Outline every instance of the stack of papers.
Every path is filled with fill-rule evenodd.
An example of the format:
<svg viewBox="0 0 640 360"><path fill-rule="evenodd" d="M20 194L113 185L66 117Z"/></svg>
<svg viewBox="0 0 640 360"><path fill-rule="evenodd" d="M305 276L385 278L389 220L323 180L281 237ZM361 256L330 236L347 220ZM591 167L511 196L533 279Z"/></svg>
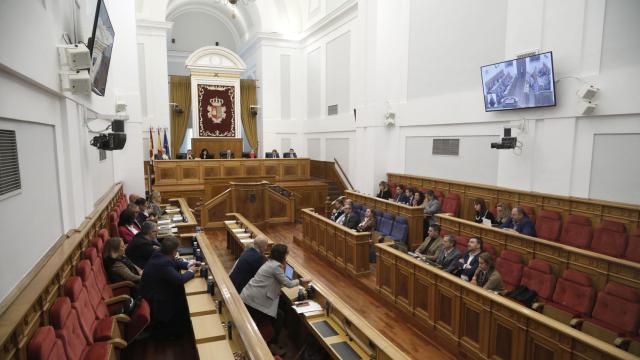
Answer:
<svg viewBox="0 0 640 360"><path fill-rule="evenodd" d="M233 232L237 234L240 233L245 233L245 230L243 229L232 229Z"/></svg>
<svg viewBox="0 0 640 360"><path fill-rule="evenodd" d="M165 213L170 214L175 214L180 212L180 209L178 208L174 208L176 209L165 209Z"/></svg>
<svg viewBox="0 0 640 360"><path fill-rule="evenodd" d="M237 234L237 236L239 239L243 239L250 238L251 234L247 233L240 233L242 234Z"/></svg>
<svg viewBox="0 0 640 360"><path fill-rule="evenodd" d="M298 314L310 312L321 311L323 310L321 306L316 302L312 300L307 300L299 302L294 302L293 306L292 306Z"/></svg>
<svg viewBox="0 0 640 360"><path fill-rule="evenodd" d="M182 216L183 215L174 215L172 219L173 222L182 222L184 220Z"/></svg>
<svg viewBox="0 0 640 360"><path fill-rule="evenodd" d="M158 226L166 225L171 224L171 220L158 220L157 225L158 223Z"/></svg>
<svg viewBox="0 0 640 360"><path fill-rule="evenodd" d="M236 221L234 220L228 220L223 222L226 224L227 224L231 225L236 223Z"/></svg>

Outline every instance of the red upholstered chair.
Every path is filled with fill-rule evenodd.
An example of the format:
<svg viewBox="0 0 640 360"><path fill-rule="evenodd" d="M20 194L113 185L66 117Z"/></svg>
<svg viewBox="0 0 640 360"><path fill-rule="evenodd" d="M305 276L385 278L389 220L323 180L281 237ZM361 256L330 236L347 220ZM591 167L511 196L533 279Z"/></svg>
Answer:
<svg viewBox="0 0 640 360"><path fill-rule="evenodd" d="M121 295L103 299L102 295L95 281L95 277L87 260L81 260L75 269L81 279L93 306L99 318L103 318L121 309L123 303L132 299L127 295ZM125 315L116 315L117 318L126 324L123 328L125 336L124 338L127 342L131 342L150 323L150 308L146 300L141 298L137 300L136 308L130 318ZM109 306L105 316L105 305Z"/></svg>
<svg viewBox="0 0 640 360"><path fill-rule="evenodd" d="M92 304L86 289L82 284L81 279L76 276L72 276L66 283L64 289L64 294L70 299L72 307L77 313L80 321L80 327L86 339L93 339L97 341L108 341L112 339L122 338L119 326L119 321L127 321L128 317L124 315L109 316L109 312L104 302L100 302L95 310Z"/></svg>
<svg viewBox="0 0 640 360"><path fill-rule="evenodd" d="M548 240L555 241L559 239L562 227L562 221L560 213L556 211L546 210L541 210L537 217L537 221L535 226L536 230L537 237Z"/></svg>
<svg viewBox="0 0 640 360"><path fill-rule="evenodd" d="M556 283L556 288L551 302L544 304L542 310L543 314L555 319L566 324L575 325L574 319L576 318L589 316L592 310L595 298L595 290L592 286L590 277L586 274L572 269L567 269Z"/></svg>
<svg viewBox="0 0 640 360"><path fill-rule="evenodd" d="M490 253L494 258L494 260L497 256L497 252L494 246L488 243L484 243L483 246L483 251L486 252Z"/></svg>
<svg viewBox="0 0 640 360"><path fill-rule="evenodd" d="M103 241L107 241L109 238L109 233L107 229L105 228L99 230L97 236L101 238Z"/></svg>
<svg viewBox="0 0 640 360"><path fill-rule="evenodd" d="M457 235L456 238L456 248L458 251L461 257L463 256L468 249L468 245L469 237L468 237L461 235Z"/></svg>
<svg viewBox="0 0 640 360"><path fill-rule="evenodd" d="M627 248L625 252L624 258L633 261L640 262L640 227L633 232L633 233L629 235L628 240Z"/></svg>
<svg viewBox="0 0 640 360"><path fill-rule="evenodd" d="M553 295L556 284L556 280L553 274L551 265L545 261L537 259L531 259L526 267L524 267L522 277L521 284L532 290L536 291L538 295L538 302L549 302Z"/></svg>
<svg viewBox="0 0 640 360"><path fill-rule="evenodd" d="M30 341L27 350L28 360L65 360L67 359L62 342L56 337L54 329L50 326L45 326L37 329Z"/></svg>
<svg viewBox="0 0 640 360"><path fill-rule="evenodd" d="M634 289L627 286L616 283L608 283L603 291L599 292L591 318L584 320L581 330L608 343L615 344L618 337L632 337L637 335L640 323L640 294Z"/></svg>
<svg viewBox="0 0 640 360"><path fill-rule="evenodd" d="M91 264L97 286L101 293L104 300L105 300L121 295L131 295L132 291L136 288L135 284L129 281L124 281L111 284L108 281L108 277L104 268L102 257L98 256L96 248L90 247L84 250L84 258L88 260Z"/></svg>
<svg viewBox="0 0 640 360"><path fill-rule="evenodd" d="M560 242L567 245L584 249L589 249L593 235L593 229L591 225L591 220L587 217L579 215L569 215L567 220L563 227L562 234L560 238Z"/></svg>
<svg viewBox="0 0 640 360"><path fill-rule="evenodd" d="M112 211L109 215L109 231L112 237L117 237L119 236L118 227L119 216L117 212L116 211Z"/></svg>
<svg viewBox="0 0 640 360"><path fill-rule="evenodd" d="M443 201L441 203L441 212L444 213L453 214L453 216L457 217L459 216L460 202L460 198L458 194L454 193L450 193L445 196Z"/></svg>
<svg viewBox="0 0 640 360"><path fill-rule="evenodd" d="M500 255L496 260L496 269L500 274L504 283L506 290L512 290L521 283L524 266L522 262L522 258L519 253L509 250L503 250Z"/></svg>
<svg viewBox="0 0 640 360"><path fill-rule="evenodd" d="M90 242L90 246L94 248L99 256L102 256L102 254L104 246L104 241L101 236L97 236Z"/></svg>
<svg viewBox="0 0 640 360"><path fill-rule="evenodd" d="M627 241L626 228L623 223L606 220L603 221L600 227L594 231L594 236L591 245L591 250L598 253L620 258L623 256L627 247Z"/></svg>

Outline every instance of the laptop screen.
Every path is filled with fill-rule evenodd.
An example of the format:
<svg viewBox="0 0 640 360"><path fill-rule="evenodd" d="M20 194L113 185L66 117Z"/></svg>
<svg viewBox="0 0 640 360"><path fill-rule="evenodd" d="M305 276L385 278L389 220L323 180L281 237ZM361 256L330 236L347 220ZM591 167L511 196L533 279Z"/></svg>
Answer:
<svg viewBox="0 0 640 360"><path fill-rule="evenodd" d="M287 279L292 280L293 280L294 272L294 271L293 267L288 264L286 264L285 271L286 272L284 272Z"/></svg>

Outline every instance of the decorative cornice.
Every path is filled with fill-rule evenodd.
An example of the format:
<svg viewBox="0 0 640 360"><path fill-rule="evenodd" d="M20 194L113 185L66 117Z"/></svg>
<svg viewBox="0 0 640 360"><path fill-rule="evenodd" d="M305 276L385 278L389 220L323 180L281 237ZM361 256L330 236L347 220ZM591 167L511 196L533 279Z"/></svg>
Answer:
<svg viewBox="0 0 640 360"><path fill-rule="evenodd" d="M139 35L162 36L166 36L167 32L172 28L174 22L160 21L141 18L137 18L136 21L137 34Z"/></svg>

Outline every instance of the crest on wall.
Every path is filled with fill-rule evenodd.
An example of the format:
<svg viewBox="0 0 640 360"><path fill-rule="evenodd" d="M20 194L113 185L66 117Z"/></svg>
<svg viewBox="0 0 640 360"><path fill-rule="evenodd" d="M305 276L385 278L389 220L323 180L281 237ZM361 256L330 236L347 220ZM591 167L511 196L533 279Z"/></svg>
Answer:
<svg viewBox="0 0 640 360"><path fill-rule="evenodd" d="M226 117L226 107L222 105L224 105L224 100L221 99L217 97L209 100L210 104L207 107L208 112L207 117L215 124L220 124Z"/></svg>

